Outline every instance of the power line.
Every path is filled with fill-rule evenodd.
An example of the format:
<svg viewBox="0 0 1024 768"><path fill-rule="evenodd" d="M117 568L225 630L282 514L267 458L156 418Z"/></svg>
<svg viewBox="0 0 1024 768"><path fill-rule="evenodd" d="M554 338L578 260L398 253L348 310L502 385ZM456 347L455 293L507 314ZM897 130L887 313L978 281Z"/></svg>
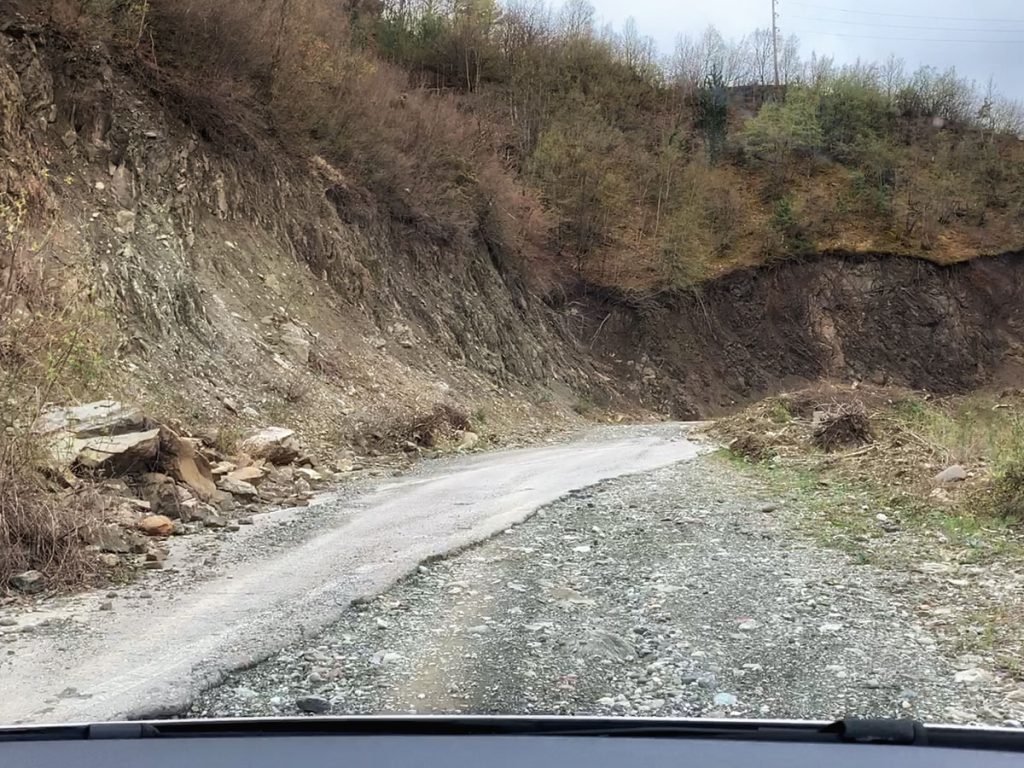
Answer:
<svg viewBox="0 0 1024 768"><path fill-rule="evenodd" d="M1024 44L1024 40L994 40L990 39L980 40L937 38L893 37L888 36L862 35L850 33L841 33L813 30L793 30L793 34L814 35L824 35L836 37L913 42L933 42L979 44Z"/></svg>
<svg viewBox="0 0 1024 768"><path fill-rule="evenodd" d="M907 14L880 12L827 6L795 0L790 0L790 4L822 10L863 15L916 19L1002 23L1024 23L1024 18L1017 18L1013 19L1003 18L937 16L929 14Z"/></svg>
<svg viewBox="0 0 1024 768"><path fill-rule="evenodd" d="M860 26L874 26L898 29L914 29L935 31L980 33L995 32L999 33L1014 32L1024 32L1024 29L1001 29L969 28L942 26L937 27L916 25L890 24L879 22L872 22L852 21L819 17L793 15L789 18L813 21Z"/></svg>

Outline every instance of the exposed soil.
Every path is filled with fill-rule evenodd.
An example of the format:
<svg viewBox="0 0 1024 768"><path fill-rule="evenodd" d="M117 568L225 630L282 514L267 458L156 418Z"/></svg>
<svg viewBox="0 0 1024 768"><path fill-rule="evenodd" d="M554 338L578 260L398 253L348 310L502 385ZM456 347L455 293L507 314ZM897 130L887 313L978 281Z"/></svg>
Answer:
<svg viewBox="0 0 1024 768"><path fill-rule="evenodd" d="M903 386L940 393L964 392L984 385L1018 384L1024 379L1024 252L946 266L904 257L828 255L737 272L683 293L639 301L621 296L592 297L590 337L594 346L639 381L636 392L653 404L681 417L715 414L730 406L821 379Z"/></svg>

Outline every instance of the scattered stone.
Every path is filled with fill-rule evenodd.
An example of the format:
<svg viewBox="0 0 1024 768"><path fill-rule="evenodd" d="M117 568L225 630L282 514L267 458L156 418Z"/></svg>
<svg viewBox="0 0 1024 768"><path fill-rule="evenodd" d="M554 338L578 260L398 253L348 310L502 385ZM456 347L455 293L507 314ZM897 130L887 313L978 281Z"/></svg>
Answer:
<svg viewBox="0 0 1024 768"><path fill-rule="evenodd" d="M113 611L113 603L110 601L104 601L99 604L98 609L101 611Z"/></svg>
<svg viewBox="0 0 1024 768"><path fill-rule="evenodd" d="M713 699L714 705L720 707L726 707L730 708L735 707L738 702L738 700L736 696L730 693L724 692L720 692L715 695Z"/></svg>
<svg viewBox="0 0 1024 768"><path fill-rule="evenodd" d="M585 655L604 658L617 663L624 663L636 659L636 650L631 642L620 636L605 630L593 630L587 634L582 650Z"/></svg>
<svg viewBox="0 0 1024 768"><path fill-rule="evenodd" d="M259 492L255 486L248 482L233 479L230 474L220 478L217 482L217 488L234 496L239 496L245 498L258 498Z"/></svg>
<svg viewBox="0 0 1024 768"><path fill-rule="evenodd" d="M299 467L295 469L295 474L311 483L320 482L323 480L322 474L313 469L305 467Z"/></svg>
<svg viewBox="0 0 1024 768"><path fill-rule="evenodd" d="M987 670L979 668L968 668L970 669L961 670L955 673L954 678L954 683L972 685L990 683L994 681L995 677L993 673Z"/></svg>
<svg viewBox="0 0 1024 768"><path fill-rule="evenodd" d="M249 516L245 516L238 519L238 525L250 526L254 524L253 518Z"/></svg>
<svg viewBox="0 0 1024 768"><path fill-rule="evenodd" d="M126 554L130 552L133 541L131 537L137 535L117 525L102 525L89 532L87 538L90 543L98 547L101 552L108 553Z"/></svg>
<svg viewBox="0 0 1024 768"><path fill-rule="evenodd" d="M296 701L296 706L300 711L317 714L321 714L329 711L331 707L330 701L324 697L313 695L299 697Z"/></svg>
<svg viewBox="0 0 1024 768"><path fill-rule="evenodd" d="M279 427L268 427L246 438L241 445L241 449L254 458L263 459L273 464L282 465L292 462L299 456L300 446L293 430Z"/></svg>
<svg viewBox="0 0 1024 768"><path fill-rule="evenodd" d="M0 617L0 626L17 626L18 623L17 620L9 617Z"/></svg>
<svg viewBox="0 0 1024 768"><path fill-rule="evenodd" d="M961 465L951 465L934 476L934 481L941 484L947 484L966 480L968 476L966 469Z"/></svg>
<svg viewBox="0 0 1024 768"><path fill-rule="evenodd" d="M747 632L755 629L759 627L759 622L753 619L746 619L739 622L738 626L739 630Z"/></svg>
<svg viewBox="0 0 1024 768"><path fill-rule="evenodd" d="M458 450L463 451L467 451L471 450L477 446L480 439L477 433L468 430L463 432L458 446Z"/></svg>
<svg viewBox="0 0 1024 768"><path fill-rule="evenodd" d="M133 211L122 209L116 212L115 217L117 227L127 234L132 234L135 230L135 225L136 215Z"/></svg>
<svg viewBox="0 0 1024 768"><path fill-rule="evenodd" d="M45 587L45 577L39 570L29 570L14 575L10 577L10 586L17 591L27 594L35 594L41 592Z"/></svg>
<svg viewBox="0 0 1024 768"><path fill-rule="evenodd" d="M151 515L141 519L137 524L139 529L148 536L170 536L173 530L173 521L169 518L163 515Z"/></svg>
<svg viewBox="0 0 1024 768"><path fill-rule="evenodd" d="M98 557L98 561L105 567L110 568L116 567L120 564L120 559L117 554L109 553L101 553Z"/></svg>
<svg viewBox="0 0 1024 768"><path fill-rule="evenodd" d="M255 465L251 465L233 470L227 473L227 480L237 482L241 482L256 486L265 477L266 473L261 467Z"/></svg>

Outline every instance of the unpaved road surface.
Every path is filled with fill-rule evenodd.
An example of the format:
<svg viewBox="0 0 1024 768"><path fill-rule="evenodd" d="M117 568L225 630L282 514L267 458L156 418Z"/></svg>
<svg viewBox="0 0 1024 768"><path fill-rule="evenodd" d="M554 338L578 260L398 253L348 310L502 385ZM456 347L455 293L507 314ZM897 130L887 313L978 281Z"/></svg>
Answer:
<svg viewBox="0 0 1024 768"><path fill-rule="evenodd" d="M520 526L443 561L427 564L379 597L356 605L322 633L294 644L203 694L190 709L193 716L324 713L527 713L824 718L847 716L913 716L932 721L1001 723L1021 718L1022 689L986 668L982 658L945 649L923 619L940 607L923 605L913 575L862 565L795 532L804 510L798 493L775 498L746 473L716 457L706 457L628 478L613 479L553 502Z"/></svg>
<svg viewBox="0 0 1024 768"><path fill-rule="evenodd" d="M172 551L171 573L151 573L141 584L106 595L92 594L47 604L41 612L5 619L0 631L0 723L81 721L175 713L185 707L201 690L217 683L226 671L254 663L274 651L320 631L339 618L354 598L377 594L426 559L475 543L526 519L532 512L569 492L614 477L649 470L694 457L699 451L680 424L605 430L570 444L485 454L425 465L418 471L355 495L341 496L297 512L261 517L255 526L225 542L220 555Z"/></svg>

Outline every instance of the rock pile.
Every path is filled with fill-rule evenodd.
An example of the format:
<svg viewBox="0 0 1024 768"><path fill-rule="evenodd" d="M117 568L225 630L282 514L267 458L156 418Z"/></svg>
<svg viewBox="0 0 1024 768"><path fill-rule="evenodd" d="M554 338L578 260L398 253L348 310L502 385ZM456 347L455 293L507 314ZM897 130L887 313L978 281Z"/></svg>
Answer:
<svg viewBox="0 0 1024 768"><path fill-rule="evenodd" d="M43 470L61 484L78 488L91 481L99 492L95 503L99 524L84 534L104 566L162 569L167 550L159 542L170 535L193 534L208 530L238 530L240 525L251 523L251 515L272 506L304 506L315 488L335 474L303 449L293 430L270 426L240 439L237 452L229 455L217 448L211 438L186 436L147 417L140 409L111 399L73 407L53 407L43 412L32 427L45 449Z"/></svg>

